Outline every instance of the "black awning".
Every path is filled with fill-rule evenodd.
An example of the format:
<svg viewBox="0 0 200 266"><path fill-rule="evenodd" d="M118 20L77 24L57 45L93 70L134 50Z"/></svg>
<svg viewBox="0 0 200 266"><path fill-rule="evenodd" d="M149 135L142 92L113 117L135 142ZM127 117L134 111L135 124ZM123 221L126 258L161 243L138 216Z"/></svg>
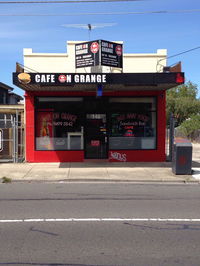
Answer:
<svg viewBox="0 0 200 266"><path fill-rule="evenodd" d="M110 90L114 91L125 90L164 90L169 89L176 86L184 83L184 72L178 72L176 73L91 73L87 74L83 73L13 73L13 84L21 88L26 91L83 91L88 90L92 91L97 89L97 84L102 84L105 91Z"/></svg>

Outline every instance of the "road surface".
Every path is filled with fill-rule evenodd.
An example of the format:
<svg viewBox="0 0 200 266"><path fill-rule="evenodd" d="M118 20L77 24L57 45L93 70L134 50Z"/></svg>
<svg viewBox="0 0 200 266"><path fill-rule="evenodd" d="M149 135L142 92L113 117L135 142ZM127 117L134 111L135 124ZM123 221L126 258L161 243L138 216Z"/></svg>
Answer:
<svg viewBox="0 0 200 266"><path fill-rule="evenodd" d="M34 183L27 184L22 183L0 184L0 265L59 265L88 266L142 265L147 266L152 265L169 266L178 265L200 266L200 186L196 184L144 184L122 183Z"/></svg>

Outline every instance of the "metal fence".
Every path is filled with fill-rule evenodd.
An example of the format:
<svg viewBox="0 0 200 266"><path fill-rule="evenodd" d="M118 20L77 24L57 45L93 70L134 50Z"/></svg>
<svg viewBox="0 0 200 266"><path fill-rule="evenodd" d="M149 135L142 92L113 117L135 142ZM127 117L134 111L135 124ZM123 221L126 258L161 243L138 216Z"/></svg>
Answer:
<svg viewBox="0 0 200 266"><path fill-rule="evenodd" d="M1 114L0 118L0 162L12 162L16 163L21 162L24 160L24 125L20 120L19 122L19 117L18 115L8 114Z"/></svg>

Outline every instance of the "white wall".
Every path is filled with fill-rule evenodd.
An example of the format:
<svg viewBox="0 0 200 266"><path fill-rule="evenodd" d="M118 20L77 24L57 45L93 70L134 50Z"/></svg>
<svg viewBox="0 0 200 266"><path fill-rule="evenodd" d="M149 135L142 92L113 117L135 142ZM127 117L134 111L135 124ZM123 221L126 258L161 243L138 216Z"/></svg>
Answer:
<svg viewBox="0 0 200 266"><path fill-rule="evenodd" d="M75 43L80 43L83 41L67 41L67 53L33 53L32 48L24 48L24 66L28 68L24 68L28 72L53 73L67 73L82 72L87 73L91 72L91 68L83 68L75 69ZM144 54L123 54L123 73L143 73L160 72L162 71L162 67L166 65L167 49L158 49L156 53ZM102 71L107 73L112 72L121 72L121 69L106 67L102 67Z"/></svg>
<svg viewBox="0 0 200 266"><path fill-rule="evenodd" d="M166 66L166 62L167 50L165 49L159 49L158 48L157 53L153 54L154 53L148 54L124 54L124 58L123 56L124 62L124 66L123 70L125 73L128 72L136 73L141 72L157 72L161 70L160 66Z"/></svg>

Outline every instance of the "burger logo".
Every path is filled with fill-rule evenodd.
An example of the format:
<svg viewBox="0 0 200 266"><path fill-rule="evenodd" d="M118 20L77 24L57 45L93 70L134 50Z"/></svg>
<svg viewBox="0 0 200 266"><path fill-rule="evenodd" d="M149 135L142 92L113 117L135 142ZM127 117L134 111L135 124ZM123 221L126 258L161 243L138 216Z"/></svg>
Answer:
<svg viewBox="0 0 200 266"><path fill-rule="evenodd" d="M18 76L18 81L23 84L27 84L31 82L31 76L27 73L20 73Z"/></svg>

